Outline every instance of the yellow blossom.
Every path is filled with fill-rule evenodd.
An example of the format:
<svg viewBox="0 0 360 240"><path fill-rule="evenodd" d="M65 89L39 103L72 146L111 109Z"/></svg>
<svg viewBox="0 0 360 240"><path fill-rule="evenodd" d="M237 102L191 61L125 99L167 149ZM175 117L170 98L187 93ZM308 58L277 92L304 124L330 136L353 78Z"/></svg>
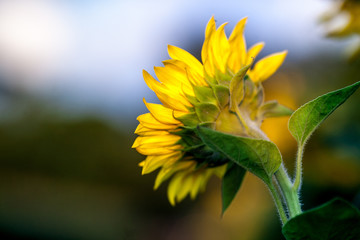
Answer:
<svg viewBox="0 0 360 240"><path fill-rule="evenodd" d="M206 27L205 38L201 54L201 62L185 50L174 46L168 46L168 52L171 59L163 61L164 66L154 68L158 81L144 70L143 77L150 89L154 91L162 104L156 104L144 102L149 112L138 117L139 124L135 132L138 136L133 145L139 153L148 156L140 163L143 175L159 169L154 188L156 189L165 181L171 178L168 188L168 199L173 206L189 195L193 200L198 193L204 190L210 177L215 175L222 179L228 162L226 157L206 146L196 132L196 126L201 125L223 132L240 136L259 138L264 137L260 129L263 118L286 115L292 112L276 102L264 102L262 82L268 78L280 67L286 56L286 51L281 52L270 55L260 60L251 68L252 63L263 47L265 43L259 43L247 49L243 33L247 19L240 20L228 39L225 33L225 23L217 28L213 16Z"/></svg>
<svg viewBox="0 0 360 240"><path fill-rule="evenodd" d="M328 28L327 32L327 36L330 37L342 38L346 38L356 35L359 39L360 35L360 0L342 0L337 2L333 4L333 8L327 13L322 16L321 21L326 25L324 26ZM351 52L350 59L354 60L356 58L360 56L360 40L357 39ZM337 22L341 17L346 19L344 24L338 26Z"/></svg>

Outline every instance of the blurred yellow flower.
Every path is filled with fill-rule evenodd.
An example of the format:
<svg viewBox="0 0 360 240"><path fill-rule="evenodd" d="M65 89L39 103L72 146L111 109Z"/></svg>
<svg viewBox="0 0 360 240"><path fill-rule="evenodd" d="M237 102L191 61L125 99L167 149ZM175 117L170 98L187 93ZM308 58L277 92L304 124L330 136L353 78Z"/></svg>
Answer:
<svg viewBox="0 0 360 240"><path fill-rule="evenodd" d="M333 6L332 10L326 14L322 16L321 21L327 24L328 29L327 34L328 37L349 37L355 35L360 37L360 0L343 0L341 1L336 1ZM360 56L360 40L358 40L355 47L353 47L350 58L355 58ZM341 19L345 19L344 24L337 24Z"/></svg>
<svg viewBox="0 0 360 240"><path fill-rule="evenodd" d="M132 147L142 154L148 156L140 163L143 175L160 168L153 188L157 189L161 183L172 177L168 187L168 199L173 206L189 195L193 200L198 193L204 190L210 177L215 175L221 178L224 174L228 161L226 157L214 151L205 145L196 133L196 126L201 124L219 131L240 136L259 138L263 137L260 126L264 118L287 115L291 113L289 109L280 105L276 101L264 102L263 90L261 82L267 79L280 67L286 56L286 51L273 54L266 57L257 62L254 67L250 69L251 64L263 47L265 43L258 43L247 50L246 44L243 34L247 18L241 19L228 39L224 30L226 23L217 28L213 16L206 26L205 39L202 49L202 63L189 53L184 50L174 46L168 46L168 52L171 59L163 61L164 67L154 67L155 73L159 81L155 80L148 72L143 71L144 80L147 84L156 94L162 104L156 104L144 102L150 112L137 117L139 124L135 132L138 136Z"/></svg>

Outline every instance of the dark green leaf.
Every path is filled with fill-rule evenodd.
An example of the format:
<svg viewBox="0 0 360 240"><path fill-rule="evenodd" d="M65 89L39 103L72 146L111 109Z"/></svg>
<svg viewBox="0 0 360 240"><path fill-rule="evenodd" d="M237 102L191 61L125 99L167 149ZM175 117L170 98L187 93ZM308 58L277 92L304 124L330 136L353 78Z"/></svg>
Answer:
<svg viewBox="0 0 360 240"><path fill-rule="evenodd" d="M282 231L287 240L360 240L360 211L344 200L337 198L317 208L305 212L289 220L283 227Z"/></svg>
<svg viewBox="0 0 360 240"><path fill-rule="evenodd" d="M281 155L276 145L269 141L258 139L254 139L227 134L203 127L199 126L198 129L198 134L204 143L214 150L222 153L230 160L262 179L265 183L270 184L272 176L278 169L282 161Z"/></svg>
<svg viewBox="0 0 360 240"><path fill-rule="evenodd" d="M304 145L310 136L315 130L329 115L352 95L360 86L360 82L341 89L323 95L307 103L298 109L294 112L289 120L289 129L291 133L298 142L299 145Z"/></svg>
<svg viewBox="0 0 360 240"><path fill-rule="evenodd" d="M231 203L239 190L246 172L246 170L238 165L232 162L229 162L228 165L227 169L222 181L222 214L225 214L224 213Z"/></svg>

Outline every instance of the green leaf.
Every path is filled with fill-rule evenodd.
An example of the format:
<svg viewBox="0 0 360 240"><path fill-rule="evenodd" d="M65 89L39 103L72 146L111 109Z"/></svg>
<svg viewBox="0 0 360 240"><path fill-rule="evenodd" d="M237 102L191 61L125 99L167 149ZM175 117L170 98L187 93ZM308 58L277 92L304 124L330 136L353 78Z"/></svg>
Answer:
<svg viewBox="0 0 360 240"><path fill-rule="evenodd" d="M204 143L215 151L221 152L223 154L230 160L262 179L265 183L270 184L272 176L278 169L282 161L281 155L276 145L271 142L265 140L248 138L227 134L204 127L198 125L198 134Z"/></svg>
<svg viewBox="0 0 360 240"><path fill-rule="evenodd" d="M302 213L302 214L290 219L283 227L282 231L287 240L328 240L332 239L341 240L356 240L360 239L360 211L344 200L337 198L321 206Z"/></svg>
<svg viewBox="0 0 360 240"><path fill-rule="evenodd" d="M309 102L302 106L294 112L289 120L289 129L291 133L297 141L299 145L303 146L306 142L310 136L315 130L330 114L350 97L360 86L360 82L356 83L346 87L323 95Z"/></svg>
<svg viewBox="0 0 360 240"><path fill-rule="evenodd" d="M263 117L267 118L272 117L290 116L293 112L291 109L278 103L276 100L272 100L272 101L265 102L260 108L259 110Z"/></svg>
<svg viewBox="0 0 360 240"><path fill-rule="evenodd" d="M222 214L225 214L224 213L231 203L239 190L246 172L246 170L238 165L232 162L229 162L227 168L227 169L222 181Z"/></svg>

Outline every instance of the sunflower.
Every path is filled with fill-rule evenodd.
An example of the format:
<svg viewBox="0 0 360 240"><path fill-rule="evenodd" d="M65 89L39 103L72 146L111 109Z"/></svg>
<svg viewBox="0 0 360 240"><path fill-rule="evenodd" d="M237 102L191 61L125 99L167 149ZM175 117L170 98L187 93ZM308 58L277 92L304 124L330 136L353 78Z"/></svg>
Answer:
<svg viewBox="0 0 360 240"><path fill-rule="evenodd" d="M354 60L360 56L360 39L359 41L360 33L360 0L343 0L341 1L337 1L333 4L332 9L328 13L324 14L320 20L323 22L328 29L327 34L328 37L341 38L348 38L355 35L358 38L354 45L350 55L350 59ZM338 26L337 20L342 17L346 18L345 24Z"/></svg>
<svg viewBox="0 0 360 240"><path fill-rule="evenodd" d="M174 46L168 46L168 52L171 59L163 61L164 66L154 68L158 81L144 70L143 77L150 89L154 91L162 104L155 104L144 101L149 112L138 117L139 124L135 132L138 136L132 147L142 154L148 156L139 164L142 168L142 174L148 174L160 168L154 186L155 190L165 181L171 178L168 187L168 199L173 206L189 195L193 199L204 190L208 181L214 174L222 179L229 161L225 156L211 149L203 143L196 130L199 125L205 126L224 133L254 138L267 138L260 129L263 118L286 115L292 112L275 101L264 102L264 93L261 83L268 78L280 67L286 56L286 51L281 52L270 55L260 60L251 68L254 60L265 44L259 42L247 50L246 44L243 34L247 18L242 19L238 22L228 39L224 30L226 23L217 28L213 16L206 26L205 39L201 53L202 63L186 51Z"/></svg>

